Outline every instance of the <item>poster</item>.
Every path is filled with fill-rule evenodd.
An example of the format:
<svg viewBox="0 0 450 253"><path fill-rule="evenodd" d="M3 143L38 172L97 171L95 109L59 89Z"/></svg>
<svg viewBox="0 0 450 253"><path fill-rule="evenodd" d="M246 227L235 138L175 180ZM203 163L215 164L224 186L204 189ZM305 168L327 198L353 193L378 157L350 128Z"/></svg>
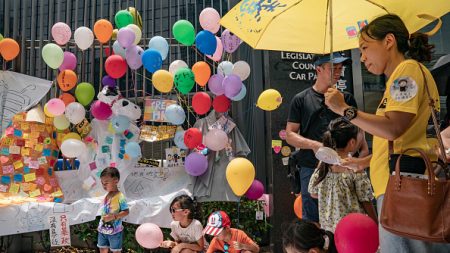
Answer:
<svg viewBox="0 0 450 253"><path fill-rule="evenodd" d="M184 166L184 163L186 155L185 150L183 150L177 147L173 147L165 149L167 165L167 167L173 167Z"/></svg>
<svg viewBox="0 0 450 253"><path fill-rule="evenodd" d="M144 121L161 122L166 122L165 115L165 111L168 106L177 103L175 100L171 100L155 99L146 98L145 100L144 115Z"/></svg>
<svg viewBox="0 0 450 253"><path fill-rule="evenodd" d="M72 245L71 244L70 235L70 228L68 220L67 215L63 214L59 215L53 215L48 217L49 221L49 233L51 245L51 247L68 246Z"/></svg>

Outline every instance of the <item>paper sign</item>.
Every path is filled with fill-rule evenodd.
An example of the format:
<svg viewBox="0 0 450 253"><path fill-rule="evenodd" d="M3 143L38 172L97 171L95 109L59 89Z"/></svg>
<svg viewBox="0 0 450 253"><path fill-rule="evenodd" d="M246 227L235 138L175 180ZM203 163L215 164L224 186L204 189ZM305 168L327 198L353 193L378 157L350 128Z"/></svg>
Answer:
<svg viewBox="0 0 450 253"><path fill-rule="evenodd" d="M36 189L32 191L29 193L29 195L31 198L36 197L40 195L41 195L40 189Z"/></svg>
<svg viewBox="0 0 450 253"><path fill-rule="evenodd" d="M167 167L173 167L184 166L184 162L185 158L186 155L184 150L180 150L182 149L175 147L171 147L173 148L169 148L165 149L167 165Z"/></svg>
<svg viewBox="0 0 450 253"><path fill-rule="evenodd" d="M144 141L151 142L164 140L172 138L176 135L175 134L177 126L169 126L159 125L161 126L142 125L141 128L140 136L139 138Z"/></svg>
<svg viewBox="0 0 450 253"><path fill-rule="evenodd" d="M256 211L256 220L263 220L264 218L264 212L262 211Z"/></svg>
<svg viewBox="0 0 450 253"><path fill-rule="evenodd" d="M13 165L15 169L18 169L23 167L23 165L22 161L19 160L19 161L14 162Z"/></svg>
<svg viewBox="0 0 450 253"><path fill-rule="evenodd" d="M174 100L150 99L146 98L148 99L145 99L144 116L144 121L162 122L166 122L165 113L166 108L170 105L178 103Z"/></svg>
<svg viewBox="0 0 450 253"><path fill-rule="evenodd" d="M63 214L59 215L48 216L49 222L50 227L49 229L49 233L51 245L51 247L68 246L72 245L71 244L70 235L70 228L68 219L67 215Z"/></svg>
<svg viewBox="0 0 450 253"><path fill-rule="evenodd" d="M277 153L278 154L281 150L282 141L280 140L272 140L272 148L274 149L275 153Z"/></svg>
<svg viewBox="0 0 450 253"><path fill-rule="evenodd" d="M91 176L89 176L85 181L84 179L83 185L83 189L87 190L87 191L91 189L96 183L95 179Z"/></svg>
<svg viewBox="0 0 450 253"><path fill-rule="evenodd" d="M30 174L25 174L24 177L25 182L28 182L36 180L36 174L34 173L28 173Z"/></svg>

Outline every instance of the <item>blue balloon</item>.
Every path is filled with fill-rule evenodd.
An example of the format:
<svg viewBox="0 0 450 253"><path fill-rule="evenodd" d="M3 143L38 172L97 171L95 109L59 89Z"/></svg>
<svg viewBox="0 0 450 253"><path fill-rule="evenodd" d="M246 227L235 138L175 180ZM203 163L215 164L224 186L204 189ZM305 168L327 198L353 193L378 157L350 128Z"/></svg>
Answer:
<svg viewBox="0 0 450 253"><path fill-rule="evenodd" d="M114 116L111 120L112 127L116 132L117 133L121 133L128 129L130 122L129 118L123 115L116 115L118 116Z"/></svg>
<svg viewBox="0 0 450 253"><path fill-rule="evenodd" d="M139 158L137 157L141 156L141 149L139 145L135 142L130 142L125 145L125 150L126 154L130 156L132 158Z"/></svg>
<svg viewBox="0 0 450 253"><path fill-rule="evenodd" d="M205 30L203 30L197 34L195 41L196 42L196 46L199 50L201 52L208 55L213 55L216 50L217 44L216 38L215 38L214 34L209 31Z"/></svg>
<svg viewBox="0 0 450 253"><path fill-rule="evenodd" d="M170 105L166 108L165 113L166 120L175 125L180 125L184 123L186 116L184 109L180 106L176 104L171 104L173 105Z"/></svg>
<svg viewBox="0 0 450 253"><path fill-rule="evenodd" d="M184 136L185 132L184 130L180 130L175 133L174 140L175 145L181 149L188 149L184 142Z"/></svg>
<svg viewBox="0 0 450 253"><path fill-rule="evenodd" d="M235 96L230 99L234 101L239 101L243 99L245 96L247 92L246 86L243 84L242 83L242 87L240 92Z"/></svg>
<svg viewBox="0 0 450 253"><path fill-rule="evenodd" d="M148 47L151 49L154 49L158 51L161 54L162 60L165 60L167 57L169 49L169 47L168 43L166 39L160 36L155 36L150 39Z"/></svg>
<svg viewBox="0 0 450 253"><path fill-rule="evenodd" d="M162 68L162 59L161 55L157 50L153 49L146 49L142 55L142 62L144 66L149 72L153 73Z"/></svg>

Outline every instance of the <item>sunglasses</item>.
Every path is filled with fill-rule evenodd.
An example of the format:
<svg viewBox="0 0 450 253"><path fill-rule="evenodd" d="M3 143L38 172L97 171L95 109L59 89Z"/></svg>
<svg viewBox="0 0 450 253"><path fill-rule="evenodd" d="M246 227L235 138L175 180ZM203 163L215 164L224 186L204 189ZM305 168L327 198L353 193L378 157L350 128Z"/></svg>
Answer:
<svg viewBox="0 0 450 253"><path fill-rule="evenodd" d="M229 248L229 244L225 243L224 246L224 250L225 252L223 253L228 253Z"/></svg>
<svg viewBox="0 0 450 253"><path fill-rule="evenodd" d="M185 209L178 209L170 208L170 212L173 213L184 210Z"/></svg>

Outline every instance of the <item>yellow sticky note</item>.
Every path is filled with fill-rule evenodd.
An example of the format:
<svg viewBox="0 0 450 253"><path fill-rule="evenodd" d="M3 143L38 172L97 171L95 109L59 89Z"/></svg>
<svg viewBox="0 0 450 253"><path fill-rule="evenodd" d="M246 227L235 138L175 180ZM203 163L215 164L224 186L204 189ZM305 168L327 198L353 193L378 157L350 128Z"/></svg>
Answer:
<svg viewBox="0 0 450 253"><path fill-rule="evenodd" d="M13 165L15 169L18 169L23 167L23 164L21 160L14 162Z"/></svg>
<svg viewBox="0 0 450 253"><path fill-rule="evenodd" d="M21 183L22 190L25 191L29 191L30 189L30 183Z"/></svg>
<svg viewBox="0 0 450 253"><path fill-rule="evenodd" d="M282 141L280 140L272 140L272 148L277 146L281 148L282 144Z"/></svg>
<svg viewBox="0 0 450 253"><path fill-rule="evenodd" d="M17 194L19 192L19 188L20 188L19 184L14 183L13 182L10 186L9 192L13 194Z"/></svg>
<svg viewBox="0 0 450 253"><path fill-rule="evenodd" d="M14 115L13 119L14 117L14 121L23 121L23 115L21 114L17 114L15 115Z"/></svg>
<svg viewBox="0 0 450 253"><path fill-rule="evenodd" d="M36 139L39 137L40 133L36 131L32 132L31 131L30 136L31 138Z"/></svg>
<svg viewBox="0 0 450 253"><path fill-rule="evenodd" d="M43 148L43 145L41 144L36 144L35 146L35 150L39 152L42 152Z"/></svg>
<svg viewBox="0 0 450 253"><path fill-rule="evenodd" d="M40 195L41 195L40 189L36 189L36 190L30 192L29 195L31 197L36 197Z"/></svg>
<svg viewBox="0 0 450 253"><path fill-rule="evenodd" d="M37 128L39 132L43 132L45 129L45 125L38 125Z"/></svg>
<svg viewBox="0 0 450 253"><path fill-rule="evenodd" d="M22 129L23 130L28 130L30 126L29 122L23 122L21 123Z"/></svg>
<svg viewBox="0 0 450 253"><path fill-rule="evenodd" d="M27 173L29 174L25 174L24 177L25 182L28 182L36 180L36 174L34 173Z"/></svg>
<svg viewBox="0 0 450 253"><path fill-rule="evenodd" d="M29 156L30 154L30 149L28 148L24 148L26 147L22 148L21 152L22 156Z"/></svg>
<svg viewBox="0 0 450 253"><path fill-rule="evenodd" d="M33 191L37 188L37 184L33 183L29 183L29 191Z"/></svg>
<svg viewBox="0 0 450 253"><path fill-rule="evenodd" d="M23 139L29 139L29 133L23 133Z"/></svg>
<svg viewBox="0 0 450 253"><path fill-rule="evenodd" d="M60 191L62 190L59 190L52 193L53 198L54 197L59 197L63 195L64 194Z"/></svg>
<svg viewBox="0 0 450 253"><path fill-rule="evenodd" d="M2 145L9 146L13 144L14 139L12 138L4 137L2 141Z"/></svg>

